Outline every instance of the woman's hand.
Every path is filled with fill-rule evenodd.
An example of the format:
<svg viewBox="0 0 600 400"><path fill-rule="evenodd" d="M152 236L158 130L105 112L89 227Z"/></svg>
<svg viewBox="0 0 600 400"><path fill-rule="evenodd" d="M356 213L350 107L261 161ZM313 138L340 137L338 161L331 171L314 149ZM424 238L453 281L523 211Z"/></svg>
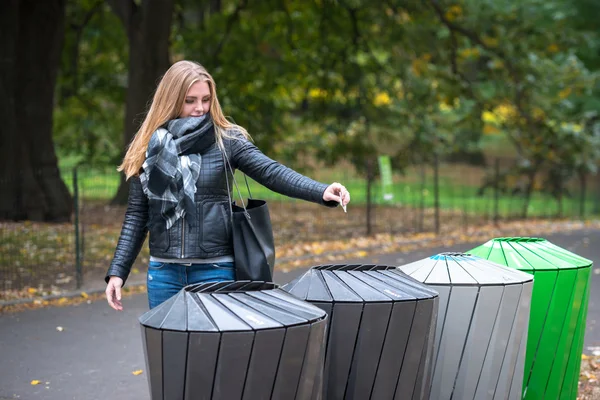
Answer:
<svg viewBox="0 0 600 400"><path fill-rule="evenodd" d="M111 276L107 285L105 292L108 303L112 308L118 311L122 311L123 309L121 301L121 289L124 283L122 278L115 276Z"/></svg>
<svg viewBox="0 0 600 400"><path fill-rule="evenodd" d="M344 186L337 182L335 182L329 185L323 194L323 201L335 201L345 206L350 202L350 194Z"/></svg>

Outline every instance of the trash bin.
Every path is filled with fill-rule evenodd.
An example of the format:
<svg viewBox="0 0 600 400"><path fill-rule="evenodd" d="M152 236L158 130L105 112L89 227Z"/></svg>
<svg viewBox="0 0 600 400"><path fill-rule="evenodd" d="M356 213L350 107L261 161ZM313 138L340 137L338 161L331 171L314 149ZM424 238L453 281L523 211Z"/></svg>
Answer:
<svg viewBox="0 0 600 400"><path fill-rule="evenodd" d="M523 376L523 366L532 288L532 276L513 270L481 258L461 253L442 253L399 268L410 276L428 285L439 292L439 310L435 342L436 354L433 360L434 364L431 393L431 399L441 400L456 399L519 399Z"/></svg>
<svg viewBox="0 0 600 400"><path fill-rule="evenodd" d="M394 267L379 265L326 265L314 267L297 279L283 286L282 289L325 310L330 315L325 360L324 386L325 398L329 400L346 399L427 399L430 377L433 340L438 303L438 296L436 292L408 277Z"/></svg>
<svg viewBox="0 0 600 400"><path fill-rule="evenodd" d="M301 301L278 288L276 284L260 282L227 281L188 286L166 302L142 315L140 321L151 396L152 400L185 399L317 399L323 374L324 337L327 321L325 312L311 304Z"/></svg>
<svg viewBox="0 0 600 400"><path fill-rule="evenodd" d="M576 255L541 238L516 238L496 238L472 250L472 253L512 268L526 272L534 276L534 281L526 359L523 392L523 399L576 399L577 395L581 357L586 326L587 307L589 296L592 261Z"/></svg>

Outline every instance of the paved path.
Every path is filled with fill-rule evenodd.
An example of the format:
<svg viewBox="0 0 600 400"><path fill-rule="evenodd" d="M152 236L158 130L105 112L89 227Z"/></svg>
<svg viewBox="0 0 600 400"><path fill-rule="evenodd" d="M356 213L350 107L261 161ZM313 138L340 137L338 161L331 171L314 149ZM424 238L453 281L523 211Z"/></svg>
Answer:
<svg viewBox="0 0 600 400"><path fill-rule="evenodd" d="M37 399L50 400L145 400L149 398L138 317L147 310L146 294L131 296L123 301L125 309L122 313L112 311L103 301L61 308L47 308L12 314L0 315L0 400L12 399L31 400ZM547 238L554 243L591 260L600 268L600 231L581 231L567 234L556 234ZM428 249L404 254L392 254L373 256L358 260L347 260L348 263L360 262L399 265L418 260L443 251L465 251L480 243L466 243L447 248ZM600 274L593 274L585 348L600 346L600 329L595 322L600 320ZM286 273L275 272L275 281L284 283L303 273L303 269ZM132 371L145 370L141 375L133 376ZM30 385L33 379L41 381L39 385ZM62 332L56 331L58 326L65 328Z"/></svg>

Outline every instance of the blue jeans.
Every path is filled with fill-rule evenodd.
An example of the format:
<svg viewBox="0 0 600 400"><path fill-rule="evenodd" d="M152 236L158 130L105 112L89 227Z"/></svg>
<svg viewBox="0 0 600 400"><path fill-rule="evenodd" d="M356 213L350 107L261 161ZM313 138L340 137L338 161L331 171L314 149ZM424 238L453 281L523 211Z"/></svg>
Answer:
<svg viewBox="0 0 600 400"><path fill-rule="evenodd" d="M231 262L227 262L208 264L197 264L187 265L157 262L151 261L149 265L147 279L147 289L149 305L150 309L156 307L176 294L187 285L206 282L215 282L229 280L235 280L234 264Z"/></svg>

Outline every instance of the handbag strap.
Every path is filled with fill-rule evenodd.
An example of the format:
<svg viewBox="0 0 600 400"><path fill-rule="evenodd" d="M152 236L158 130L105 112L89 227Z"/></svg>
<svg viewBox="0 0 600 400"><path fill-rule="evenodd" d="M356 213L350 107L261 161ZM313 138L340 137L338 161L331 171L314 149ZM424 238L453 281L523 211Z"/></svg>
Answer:
<svg viewBox="0 0 600 400"><path fill-rule="evenodd" d="M244 213L247 218L250 219L250 216L248 212L242 196L238 185L234 175L234 172L229 162L228 158L224 149L223 148L221 152L225 167L225 172L227 187L227 192L229 200L229 205L231 216L233 219L232 199L229 188L229 183L228 174L231 170L233 182L240 198L240 201L244 210ZM250 192L247 180L246 178L246 184L250 195L250 199L252 198ZM228 172L227 167L230 167ZM245 179L246 177L245 173L244 175Z"/></svg>

